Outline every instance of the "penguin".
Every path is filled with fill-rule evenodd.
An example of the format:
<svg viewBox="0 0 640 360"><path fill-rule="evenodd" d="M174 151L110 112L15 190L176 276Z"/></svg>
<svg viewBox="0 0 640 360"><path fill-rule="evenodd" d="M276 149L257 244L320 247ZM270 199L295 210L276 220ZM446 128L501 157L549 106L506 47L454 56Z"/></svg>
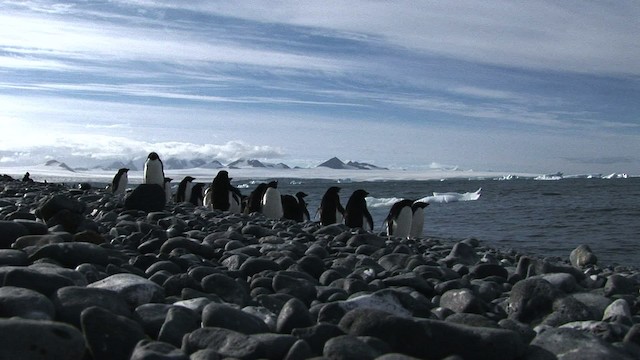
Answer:
<svg viewBox="0 0 640 360"><path fill-rule="evenodd" d="M422 236L424 224L424 209L430 204L428 203L419 201L415 201L412 206L412 218L410 236L412 238L417 238Z"/></svg>
<svg viewBox="0 0 640 360"><path fill-rule="evenodd" d="M151 152L148 156L146 161L145 161L143 173L143 184L156 184L164 188L164 174L163 165L157 153Z"/></svg>
<svg viewBox="0 0 640 360"><path fill-rule="evenodd" d="M129 168L120 168L112 180L111 188L112 194L124 194L128 185L128 174Z"/></svg>
<svg viewBox="0 0 640 360"><path fill-rule="evenodd" d="M277 181L272 181L268 183L261 201L262 212L267 218L272 219L281 219L284 213L283 210L281 198L281 194L277 188Z"/></svg>
<svg viewBox="0 0 640 360"><path fill-rule="evenodd" d="M340 187L332 186L325 193L322 198L320 206L318 210L320 214L320 219L321 225L325 226L336 223L342 223L345 210L341 205L339 195Z"/></svg>
<svg viewBox="0 0 640 360"><path fill-rule="evenodd" d="M301 213L301 222L309 221L310 220L310 216L309 212L307 208L307 204L304 199L304 198L308 196L309 195L303 192L296 192L296 197L298 201L299 212Z"/></svg>
<svg viewBox="0 0 640 360"><path fill-rule="evenodd" d="M393 204L384 222L387 228L387 233L389 237L394 236L394 237L409 238L412 225L412 218L413 214L412 209L413 200L403 199Z"/></svg>
<svg viewBox="0 0 640 360"><path fill-rule="evenodd" d="M350 197L345 208L344 217L345 225L351 228L361 228L365 230L373 230L373 218L368 210L365 198L369 193L359 188L358 190L354 191Z"/></svg>
<svg viewBox="0 0 640 360"><path fill-rule="evenodd" d="M229 185L229 204L230 202L229 212L238 214L243 212L242 206L243 202L243 196L238 188L230 184ZM231 180L231 178L228 179Z"/></svg>
<svg viewBox="0 0 640 360"><path fill-rule="evenodd" d="M249 214L255 212L261 212L261 204L262 198L267 187L267 183L260 183L249 195L247 199L247 203L245 207L244 213Z"/></svg>
<svg viewBox="0 0 640 360"><path fill-rule="evenodd" d="M216 209L224 211L228 211L231 205L229 193L230 181L227 171L221 169L213 180L209 188L209 192L207 194L207 202L208 206L212 209Z"/></svg>
<svg viewBox="0 0 640 360"><path fill-rule="evenodd" d="M196 179L190 176L186 176L179 184L175 195L175 199L176 203L185 202L189 202L193 185L192 181Z"/></svg>
<svg viewBox="0 0 640 360"><path fill-rule="evenodd" d="M166 202L167 204L171 203L173 198L172 193L171 185L170 183L172 180L172 178L167 178L165 177L164 181L164 185Z"/></svg>
<svg viewBox="0 0 640 360"><path fill-rule="evenodd" d="M204 183L195 183L197 184L193 184L188 201L194 205L198 206L202 206L203 204L203 197Z"/></svg>
<svg viewBox="0 0 640 360"><path fill-rule="evenodd" d="M283 218L297 221L298 222L309 221L309 215L304 198L308 195L303 192L298 192L295 196L289 195L282 195L281 199L283 210Z"/></svg>

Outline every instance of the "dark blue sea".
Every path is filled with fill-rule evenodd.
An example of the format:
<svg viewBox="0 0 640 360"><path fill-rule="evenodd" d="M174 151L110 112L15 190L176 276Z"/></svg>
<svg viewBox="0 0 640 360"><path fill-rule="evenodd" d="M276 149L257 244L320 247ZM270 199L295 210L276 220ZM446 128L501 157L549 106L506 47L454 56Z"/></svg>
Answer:
<svg viewBox="0 0 640 360"><path fill-rule="evenodd" d="M419 199L430 195L434 192L473 192L482 188L479 200L442 203L433 203L426 209L424 235L451 240L459 240L472 237L480 240L482 244L503 250L514 250L520 253L568 258L571 251L581 244L590 246L602 265L640 266L640 178L606 179L566 178L561 180L545 181L528 179L502 180L387 181L338 183L330 180L280 179L278 187L283 194L294 194L298 191L306 191L309 211L313 216L326 189L330 186L336 185L341 187L341 200L344 207L352 192L357 189L364 189L370 193L368 204L374 220L375 231L384 231L382 224L393 201L400 198ZM234 185L241 185L243 193L248 194L256 184L246 181L234 181Z"/></svg>

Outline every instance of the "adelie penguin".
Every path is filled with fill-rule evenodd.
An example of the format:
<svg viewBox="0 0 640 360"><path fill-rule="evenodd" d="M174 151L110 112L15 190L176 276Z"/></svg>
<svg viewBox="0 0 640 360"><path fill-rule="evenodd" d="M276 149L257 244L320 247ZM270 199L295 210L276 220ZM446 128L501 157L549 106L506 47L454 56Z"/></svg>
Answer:
<svg viewBox="0 0 640 360"><path fill-rule="evenodd" d="M300 222L308 221L310 218L304 199L307 195L306 193L302 192L298 192L295 196L289 195L282 195L283 218L293 220Z"/></svg>
<svg viewBox="0 0 640 360"><path fill-rule="evenodd" d="M261 204L262 212L267 218L272 219L280 219L284 216L281 198L281 194L277 188L277 181L273 181L268 183L266 188L262 197Z"/></svg>
<svg viewBox="0 0 640 360"><path fill-rule="evenodd" d="M205 203L208 208L225 211L229 211L233 213L240 213L241 209L241 202L242 198L239 190L231 185L231 177L230 179L226 170L220 170L205 193Z"/></svg>
<svg viewBox="0 0 640 360"><path fill-rule="evenodd" d="M171 203L173 198L172 193L171 185L170 183L172 180L172 178L165 178L164 184L165 196L166 202L167 204Z"/></svg>
<svg viewBox="0 0 640 360"><path fill-rule="evenodd" d="M364 190L360 189L353 192L348 201L346 206L344 215L345 225L351 228L361 228L368 231L373 230L373 220L366 203L366 196L370 194Z"/></svg>
<svg viewBox="0 0 640 360"><path fill-rule="evenodd" d="M129 168L120 168L112 180L111 188L112 194L124 194L128 185L128 174Z"/></svg>
<svg viewBox="0 0 640 360"><path fill-rule="evenodd" d="M422 236L424 225L424 210L429 204L429 203L417 201L412 204L412 218L410 236L412 238L417 238Z"/></svg>
<svg viewBox="0 0 640 360"><path fill-rule="evenodd" d="M345 210L340 202L339 194L340 188L336 186L332 186L326 191L321 200L320 206L318 210L320 214L320 223L324 226L336 223L342 223Z"/></svg>
<svg viewBox="0 0 640 360"><path fill-rule="evenodd" d="M189 202L191 196L193 184L192 181L196 179L190 176L186 176L179 184L175 195L175 199L176 203L185 202Z"/></svg>
<svg viewBox="0 0 640 360"><path fill-rule="evenodd" d="M191 188L191 192L188 201L194 205L198 206L202 206L203 205L203 201L204 183L195 183Z"/></svg>
<svg viewBox="0 0 640 360"><path fill-rule="evenodd" d="M403 199L393 204L385 221L388 236L404 238L410 237L412 225L412 220L413 214L412 210L413 200Z"/></svg>
<svg viewBox="0 0 640 360"><path fill-rule="evenodd" d="M156 184L164 188L165 179L163 167L163 164L159 157L157 153L151 152L148 156L145 162L143 172L143 184Z"/></svg>
<svg viewBox="0 0 640 360"><path fill-rule="evenodd" d="M261 212L262 208L261 204L263 196L266 190L268 185L265 183L260 183L249 195L247 199L247 203L243 213L250 214L256 212Z"/></svg>

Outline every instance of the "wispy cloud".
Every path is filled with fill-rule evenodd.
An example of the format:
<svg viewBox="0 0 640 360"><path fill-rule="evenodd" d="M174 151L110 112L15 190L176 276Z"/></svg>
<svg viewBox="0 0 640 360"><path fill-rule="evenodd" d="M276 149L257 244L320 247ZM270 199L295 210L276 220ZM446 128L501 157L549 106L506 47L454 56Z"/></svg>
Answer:
<svg viewBox="0 0 640 360"><path fill-rule="evenodd" d="M367 1L308 3L286 0L243 3L221 1L117 0L108 2L0 1L0 130L9 136L0 146L5 161L18 158L11 150L34 154L38 145L54 147L62 139L70 145L59 151L80 156L107 157L161 148L170 153L201 152L207 156L285 158L308 161L346 153L354 159L379 159L396 164L467 163L476 168L501 163L535 163L533 156L555 160L555 165L539 161L536 166L561 166L593 148L604 149L603 158L620 158L639 151L640 48L636 34L640 32L640 7L637 2L596 3L539 1L520 4L501 0L441 2L402 1L392 2ZM503 144L521 149L505 155ZM85 144L95 140L104 150Z"/></svg>

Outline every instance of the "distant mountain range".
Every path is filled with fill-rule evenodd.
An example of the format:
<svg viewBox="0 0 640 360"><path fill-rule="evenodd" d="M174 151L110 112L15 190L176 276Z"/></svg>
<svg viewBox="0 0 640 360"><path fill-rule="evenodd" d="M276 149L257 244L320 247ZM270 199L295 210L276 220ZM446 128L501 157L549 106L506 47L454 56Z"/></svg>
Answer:
<svg viewBox="0 0 640 360"><path fill-rule="evenodd" d="M226 168L232 169L255 168L282 169L292 169L287 164L281 163L276 164L263 162L255 159L239 159L225 165L217 160L206 160L201 158L183 159L173 157L162 160L165 170L175 170L195 168L217 169ZM334 169L363 170L370 170L374 169L381 170L389 170L386 168L376 166L368 163L352 161L345 163L336 156L316 166ZM144 167L144 163L146 159L133 159L125 163L121 161L116 161L103 165L94 166L93 169L111 170L115 171L121 168L127 168L133 171L141 171ZM44 166L58 166L72 172L76 171L91 170L87 168L78 168L74 169L61 162L54 160L50 160Z"/></svg>

